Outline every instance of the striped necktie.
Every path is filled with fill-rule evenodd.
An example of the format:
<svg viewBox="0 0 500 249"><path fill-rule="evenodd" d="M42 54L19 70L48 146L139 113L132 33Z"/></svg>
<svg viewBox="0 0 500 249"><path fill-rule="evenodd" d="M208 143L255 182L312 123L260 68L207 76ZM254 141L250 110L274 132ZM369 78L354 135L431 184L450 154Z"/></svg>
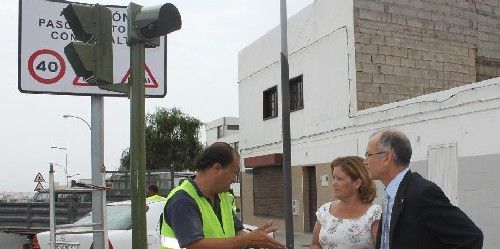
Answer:
<svg viewBox="0 0 500 249"><path fill-rule="evenodd" d="M389 225L391 212L390 207L390 197L386 192L386 196L384 206L383 218L382 225L381 244L381 249L389 249L389 241L390 223Z"/></svg>

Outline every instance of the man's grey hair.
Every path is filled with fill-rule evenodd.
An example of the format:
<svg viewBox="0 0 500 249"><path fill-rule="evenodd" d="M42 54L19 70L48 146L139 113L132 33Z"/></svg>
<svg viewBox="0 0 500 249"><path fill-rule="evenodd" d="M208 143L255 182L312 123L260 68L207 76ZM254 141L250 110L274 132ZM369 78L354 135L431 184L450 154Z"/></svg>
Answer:
<svg viewBox="0 0 500 249"><path fill-rule="evenodd" d="M393 159L396 164L400 166L407 166L409 165L412 153L411 143L407 137L403 132L397 130L391 129L387 129L378 131L371 135L370 138L380 134L380 138L377 145L379 149L387 151L391 151L393 155Z"/></svg>

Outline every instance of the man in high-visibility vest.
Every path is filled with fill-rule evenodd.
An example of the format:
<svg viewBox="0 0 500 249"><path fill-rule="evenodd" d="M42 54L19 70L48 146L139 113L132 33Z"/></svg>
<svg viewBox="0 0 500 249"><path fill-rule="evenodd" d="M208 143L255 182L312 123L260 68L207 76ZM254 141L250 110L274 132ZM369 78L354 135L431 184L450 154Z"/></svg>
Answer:
<svg viewBox="0 0 500 249"><path fill-rule="evenodd" d="M146 201L161 201L166 200L166 198L158 194L159 190L158 191L158 186L157 186L153 184L148 186L148 191Z"/></svg>
<svg viewBox="0 0 500 249"><path fill-rule="evenodd" d="M243 224L235 215L233 209L233 197L228 192L230 185L236 178L240 171L240 158L238 154L228 143L216 142L204 150L196 162L197 174L195 180L189 179L185 181L178 187L172 190L168 196L164 211L161 232L161 249L172 249L185 248L189 249L204 248L240 248L253 247L286 249L285 245L267 235L271 231L275 230L271 221L249 233L242 232Z"/></svg>

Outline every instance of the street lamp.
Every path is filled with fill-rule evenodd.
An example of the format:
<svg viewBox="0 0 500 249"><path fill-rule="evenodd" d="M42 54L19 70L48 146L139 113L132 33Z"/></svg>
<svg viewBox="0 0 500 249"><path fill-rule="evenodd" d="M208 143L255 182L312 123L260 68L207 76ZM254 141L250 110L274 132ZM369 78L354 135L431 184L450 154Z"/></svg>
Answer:
<svg viewBox="0 0 500 249"><path fill-rule="evenodd" d="M53 149L64 150L65 152L65 170L66 182L66 186L68 186L68 180L67 182L68 173L67 168L68 170L68 149L65 147L52 146L49 148Z"/></svg>
<svg viewBox="0 0 500 249"><path fill-rule="evenodd" d="M75 115L70 115L66 114L61 117L66 118L74 118L78 119L82 121L87 125L90 130L92 130L91 125L84 119L80 117Z"/></svg>

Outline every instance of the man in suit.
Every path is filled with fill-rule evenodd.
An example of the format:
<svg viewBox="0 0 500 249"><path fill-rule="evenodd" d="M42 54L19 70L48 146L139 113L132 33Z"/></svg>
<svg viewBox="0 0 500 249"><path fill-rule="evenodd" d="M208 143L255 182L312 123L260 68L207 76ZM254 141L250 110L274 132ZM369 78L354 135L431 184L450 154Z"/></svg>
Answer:
<svg viewBox="0 0 500 249"><path fill-rule="evenodd" d="M385 187L385 195L383 207L383 213L377 236L376 249L444 249L448 248L461 249L481 249L483 242L483 235L481 231L468 216L457 207L452 205L441 189L434 183L423 178L418 174L410 171L409 167L412 151L410 141L403 132L388 129L376 132L370 137L365 154L365 160L371 180L381 180Z"/></svg>

